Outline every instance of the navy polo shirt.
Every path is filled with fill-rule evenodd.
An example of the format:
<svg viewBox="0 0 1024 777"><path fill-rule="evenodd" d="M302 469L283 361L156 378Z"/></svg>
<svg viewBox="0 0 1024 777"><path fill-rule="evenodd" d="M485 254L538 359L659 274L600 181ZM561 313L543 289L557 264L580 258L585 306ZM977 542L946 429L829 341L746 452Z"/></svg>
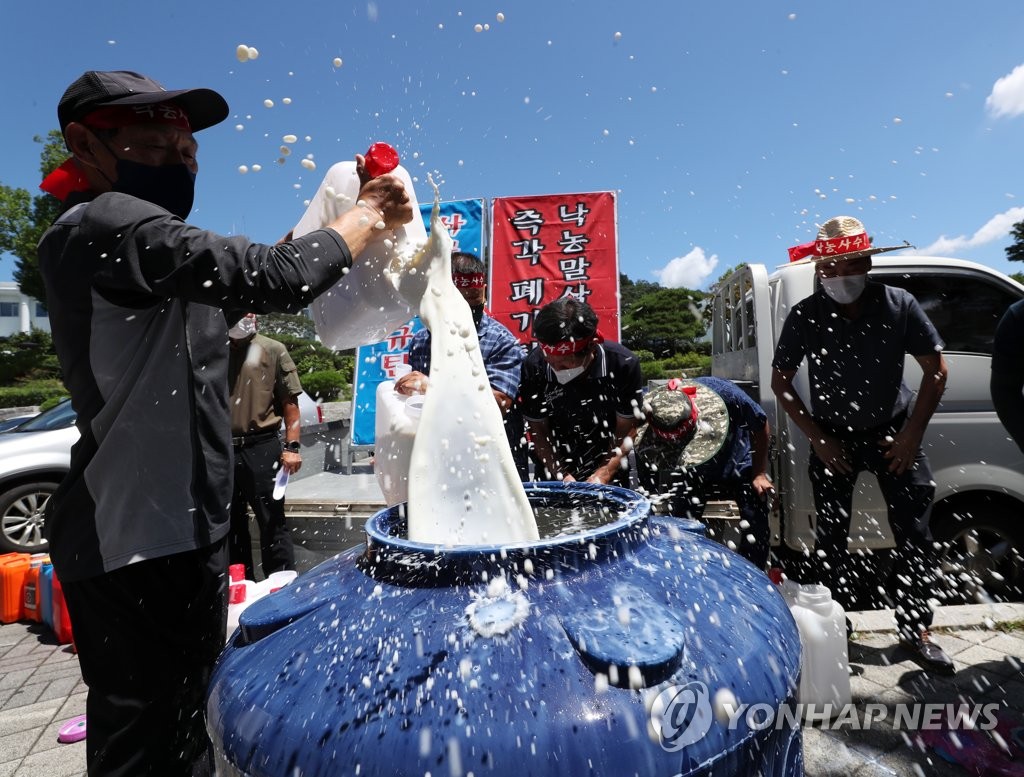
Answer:
<svg viewBox="0 0 1024 777"><path fill-rule="evenodd" d="M520 391L524 419L535 421L546 420L549 424L552 444L560 461L566 465L577 479L585 479L608 460L611 451L616 444L615 431L617 416L635 419L643 397L641 372L637 356L618 343L605 342L597 346L595 357L588 371L564 385L558 383L540 348L534 348L522 365Z"/></svg>
<svg viewBox="0 0 1024 777"><path fill-rule="evenodd" d="M908 408L912 395L902 378L906 354L920 356L938 353L945 345L913 295L905 290L869 280L864 292L862 314L855 320L844 319L837 304L820 289L794 306L786 318L774 355L773 368L784 371L796 370L805 357L808 362L811 413L814 418L837 430L866 431L885 424Z"/></svg>

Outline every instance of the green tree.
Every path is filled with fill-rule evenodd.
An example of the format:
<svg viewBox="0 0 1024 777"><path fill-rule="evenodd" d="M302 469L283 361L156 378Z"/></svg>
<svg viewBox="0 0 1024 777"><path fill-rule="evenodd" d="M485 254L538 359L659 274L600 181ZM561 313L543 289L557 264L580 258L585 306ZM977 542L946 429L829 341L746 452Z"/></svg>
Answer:
<svg viewBox="0 0 1024 777"><path fill-rule="evenodd" d="M695 350L697 341L705 335L707 328L702 316L702 308L707 295L703 292L685 289L671 289L646 281L632 281L624 275L620 275L620 289L623 344L635 352L639 350L649 351L660 358Z"/></svg>
<svg viewBox="0 0 1024 777"><path fill-rule="evenodd" d="M15 269L13 275L22 292L45 303L45 289L39 269L36 247L43 234L60 213L62 205L57 199L47 194L32 195L29 191L0 184L0 253L9 253L15 256ZM67 159L68 155L61 133L57 130L52 130L44 137L35 136L34 141L41 144L40 165L41 180Z"/></svg>
<svg viewBox="0 0 1024 777"><path fill-rule="evenodd" d="M1010 233L1014 240L1014 243L1005 249L1007 257L1010 261L1024 261L1024 221L1020 221L1013 225Z"/></svg>

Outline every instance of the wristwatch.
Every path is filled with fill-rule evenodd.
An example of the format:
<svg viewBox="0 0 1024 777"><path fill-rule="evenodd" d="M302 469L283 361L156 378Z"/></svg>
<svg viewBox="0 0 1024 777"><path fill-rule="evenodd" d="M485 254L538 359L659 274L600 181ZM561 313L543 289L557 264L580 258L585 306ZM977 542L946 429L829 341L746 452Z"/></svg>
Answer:
<svg viewBox="0 0 1024 777"><path fill-rule="evenodd" d="M297 440L292 441L288 441L283 444L283 448L285 451L298 453L301 449L301 443Z"/></svg>

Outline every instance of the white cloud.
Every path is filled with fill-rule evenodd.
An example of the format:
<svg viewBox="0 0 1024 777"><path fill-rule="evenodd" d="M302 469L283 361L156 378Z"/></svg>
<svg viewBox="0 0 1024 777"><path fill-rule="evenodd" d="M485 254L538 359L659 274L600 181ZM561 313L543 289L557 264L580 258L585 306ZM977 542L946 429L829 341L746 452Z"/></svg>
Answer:
<svg viewBox="0 0 1024 777"><path fill-rule="evenodd" d="M953 256L964 250L987 244L996 241L1002 240L1008 236L1014 224L1024 220L1024 207L1015 207L994 216L970 236L963 235L955 237L941 236L931 244L908 252L913 254L947 256Z"/></svg>
<svg viewBox="0 0 1024 777"><path fill-rule="evenodd" d="M986 98L986 107L991 115L997 118L1002 117L1012 117L1024 114L1024 63L1013 69L1009 74L998 79L993 86L991 94Z"/></svg>
<svg viewBox="0 0 1024 777"><path fill-rule="evenodd" d="M695 247L686 255L672 259L664 268L652 271L663 287L675 288L701 289L713 272L718 262L717 255L706 256L704 250L699 247Z"/></svg>

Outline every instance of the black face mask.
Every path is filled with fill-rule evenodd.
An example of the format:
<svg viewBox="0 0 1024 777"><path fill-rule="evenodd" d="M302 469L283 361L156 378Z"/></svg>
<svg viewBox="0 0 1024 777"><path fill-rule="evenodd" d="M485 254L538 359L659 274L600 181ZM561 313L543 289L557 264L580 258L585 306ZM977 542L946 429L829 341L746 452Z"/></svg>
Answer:
<svg viewBox="0 0 1024 777"><path fill-rule="evenodd" d="M483 317L484 313L484 304L478 305L470 305L471 310L475 326L479 327Z"/></svg>
<svg viewBox="0 0 1024 777"><path fill-rule="evenodd" d="M157 205L185 220L192 209L194 198L194 187L196 176L185 164L176 164L157 166L148 165L117 157L116 167L117 179L111 184L113 190L134 196Z"/></svg>

